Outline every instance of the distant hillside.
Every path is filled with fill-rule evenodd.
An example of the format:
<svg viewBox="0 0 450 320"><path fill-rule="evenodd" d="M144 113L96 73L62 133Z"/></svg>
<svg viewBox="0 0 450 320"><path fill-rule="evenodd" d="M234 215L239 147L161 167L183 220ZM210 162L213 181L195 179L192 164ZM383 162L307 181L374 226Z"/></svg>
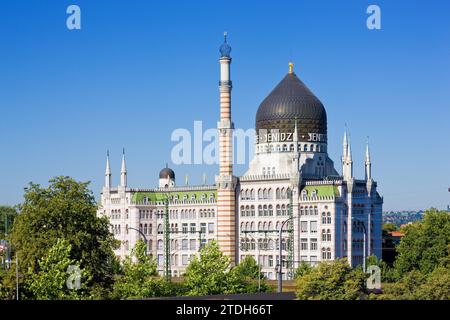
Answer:
<svg viewBox="0 0 450 320"><path fill-rule="evenodd" d="M422 219L424 213L425 212L421 210L419 211L405 211L393 212L395 211L387 212L383 212L382 219L383 219L383 223L392 223L398 226L409 223L410 222L414 222Z"/></svg>

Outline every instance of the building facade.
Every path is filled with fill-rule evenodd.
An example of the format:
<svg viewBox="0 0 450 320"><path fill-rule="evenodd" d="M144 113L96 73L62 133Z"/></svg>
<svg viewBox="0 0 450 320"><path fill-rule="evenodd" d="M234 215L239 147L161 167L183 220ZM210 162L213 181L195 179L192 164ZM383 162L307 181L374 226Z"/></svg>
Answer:
<svg viewBox="0 0 450 320"><path fill-rule="evenodd" d="M295 74L291 62L287 74L259 106L256 116L255 154L246 173L238 178L233 173L233 124L231 114L231 49L226 39L220 48L220 79L219 83L220 105L220 116L217 127L219 139L219 172L213 185L177 187L174 171L166 167L160 171L158 188L138 189L128 187L125 154L122 159L120 185L112 188L109 155L107 159L104 185L98 215L109 217L112 231L121 244L116 253L120 258L129 255L137 240L146 238L149 253L156 259L160 273L170 272L172 276L179 276L184 272L189 262L207 242L215 240L234 265L247 256L253 256L262 267L262 271L267 278L276 279L279 260L283 263L283 278L291 278L293 269L303 262L314 265L318 262L346 257L352 266L362 264L364 255L375 255L381 259L382 198L377 191L377 183L372 179L370 151L367 144L365 159L365 177L357 180L353 175L353 165L350 139L346 131L344 135L340 174L327 154L327 114L322 103Z"/></svg>

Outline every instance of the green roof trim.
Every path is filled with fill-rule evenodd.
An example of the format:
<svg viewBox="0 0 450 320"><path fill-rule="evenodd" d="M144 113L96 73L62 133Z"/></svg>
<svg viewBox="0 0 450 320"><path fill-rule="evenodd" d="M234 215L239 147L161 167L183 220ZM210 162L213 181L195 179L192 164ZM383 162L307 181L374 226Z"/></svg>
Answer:
<svg viewBox="0 0 450 320"><path fill-rule="evenodd" d="M209 199L211 193L213 193L215 199L217 196L217 190L211 189L212 190L192 191L182 191L152 192L142 192L138 191L133 194L132 199L133 202L138 202L143 201L146 197L149 202L163 202L166 198L166 194L169 194L170 196L174 196L178 195L178 200L183 200L184 196L187 195L187 200L191 200L192 195L195 195L195 200L201 200L202 195L205 195L206 199Z"/></svg>
<svg viewBox="0 0 450 320"><path fill-rule="evenodd" d="M333 197L331 196L339 197L340 195L339 191L337 186L333 185L319 185L315 186L305 186L304 189L308 192L308 196L310 196L311 195L313 190L317 190L317 196L320 197L326 196L327 197Z"/></svg>

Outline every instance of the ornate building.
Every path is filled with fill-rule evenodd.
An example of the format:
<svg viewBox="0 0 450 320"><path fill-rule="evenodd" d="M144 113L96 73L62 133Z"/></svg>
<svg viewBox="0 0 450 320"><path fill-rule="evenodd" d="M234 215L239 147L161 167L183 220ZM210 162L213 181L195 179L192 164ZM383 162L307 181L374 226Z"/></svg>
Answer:
<svg viewBox="0 0 450 320"><path fill-rule="evenodd" d="M231 96L232 84L230 76L231 49L226 40L220 48L220 118L218 124L220 155L219 174L214 185L176 187L174 171L166 167L159 173L159 187L151 189L135 189L127 186L127 173L124 154L122 160L120 185L114 189L111 185L111 174L108 154L105 177L98 214L109 216L112 232L122 243L116 254L121 257L128 255L138 239L143 237L147 241L149 254L156 258L161 273L170 272L174 276L181 275L191 259L206 242L215 239L224 253L236 264L249 254L258 261L265 276L275 280L281 251L284 269L283 278L289 277L294 268L302 261L313 265L320 261L346 257L353 266L362 264L364 254L381 257L381 219L383 198L377 193L377 183L372 179L370 154L368 144L366 150L364 179L356 179L353 175L353 164L350 140L346 131L343 140L342 174L338 173L327 153L327 117L325 108L320 101L295 74L291 62L287 74L260 105L256 115L256 125L255 154L246 173L240 177L233 176L232 140L234 127L231 115Z"/></svg>

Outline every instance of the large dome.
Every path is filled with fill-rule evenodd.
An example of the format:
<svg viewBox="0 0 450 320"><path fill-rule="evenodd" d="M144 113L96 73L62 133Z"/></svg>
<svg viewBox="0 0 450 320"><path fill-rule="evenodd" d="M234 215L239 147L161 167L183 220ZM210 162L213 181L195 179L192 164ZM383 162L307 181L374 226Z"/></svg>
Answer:
<svg viewBox="0 0 450 320"><path fill-rule="evenodd" d="M296 118L300 141L308 141L308 133L327 134L327 118L325 109L323 105L320 101L293 72L289 72L267 97L263 100L258 109L256 116L256 129L258 135L260 129L278 129L280 133L285 132L293 132Z"/></svg>

